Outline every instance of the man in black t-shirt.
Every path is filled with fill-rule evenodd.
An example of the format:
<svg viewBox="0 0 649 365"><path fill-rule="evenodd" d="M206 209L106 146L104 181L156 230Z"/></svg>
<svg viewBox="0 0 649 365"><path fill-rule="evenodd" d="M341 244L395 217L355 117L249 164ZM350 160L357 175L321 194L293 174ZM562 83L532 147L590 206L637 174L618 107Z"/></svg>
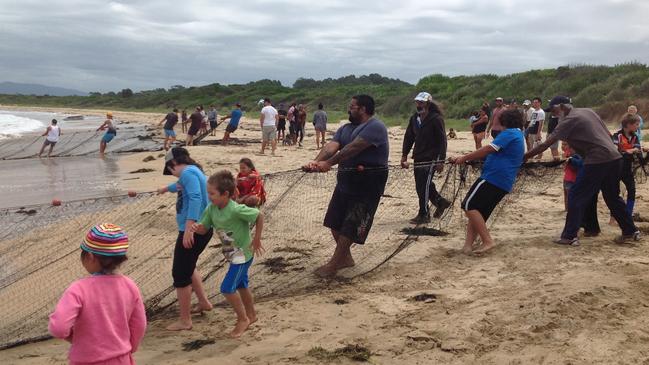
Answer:
<svg viewBox="0 0 649 365"><path fill-rule="evenodd" d="M284 105L285 104L281 104L279 109L278 112L278 118L279 116L277 127L277 140L284 140L285 137L286 121L288 113Z"/></svg>
<svg viewBox="0 0 649 365"><path fill-rule="evenodd" d="M191 123L187 133L186 144L188 146L194 145L193 140L200 130L203 119L203 115L201 113L201 107L197 106L194 112L190 115L190 119Z"/></svg>
<svg viewBox="0 0 649 365"><path fill-rule="evenodd" d="M174 143L176 138L176 134L173 127L177 124L178 120L178 109L174 108L172 112L168 113L159 123L160 126L163 122L165 123L163 128L165 136L164 147L165 151L169 150L170 145Z"/></svg>

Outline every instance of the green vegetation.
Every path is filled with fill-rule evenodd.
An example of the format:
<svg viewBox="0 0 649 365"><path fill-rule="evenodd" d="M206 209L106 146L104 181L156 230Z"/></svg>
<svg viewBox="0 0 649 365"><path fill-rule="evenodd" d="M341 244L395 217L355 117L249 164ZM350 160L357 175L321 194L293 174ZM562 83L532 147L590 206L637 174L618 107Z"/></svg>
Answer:
<svg viewBox="0 0 649 365"><path fill-rule="evenodd" d="M260 107L256 104L261 98L270 97L275 104L296 102L307 105L309 112L313 112L319 102L323 103L332 120L345 119L348 101L352 95L363 93L371 95L377 100L377 114L389 125L405 125L408 117L413 111L412 99L417 92L424 90L429 92L442 103L447 119L447 128L467 130L466 117L486 100L490 101L499 95L507 101L515 98L518 102L538 96L546 100L557 94L572 96L575 106L596 107L604 119L613 120L625 112L627 103L636 102L649 95L649 67L639 63L628 63L614 66L590 66L586 65L564 66L555 69L535 70L503 76L489 75L462 76L450 77L437 74L424 77L415 85L376 74L356 77L352 75L335 79L318 80L299 78L292 87L283 86L280 82L266 79L241 85L227 85L213 84L195 87L173 86L167 90L162 88L137 92L127 89L118 92L92 93L87 97L73 96L62 97L46 96L0 95L0 104L128 110L163 112L173 107L184 108L190 111L198 104L206 106L215 104L222 115L237 102L242 103L244 110L256 112Z"/></svg>

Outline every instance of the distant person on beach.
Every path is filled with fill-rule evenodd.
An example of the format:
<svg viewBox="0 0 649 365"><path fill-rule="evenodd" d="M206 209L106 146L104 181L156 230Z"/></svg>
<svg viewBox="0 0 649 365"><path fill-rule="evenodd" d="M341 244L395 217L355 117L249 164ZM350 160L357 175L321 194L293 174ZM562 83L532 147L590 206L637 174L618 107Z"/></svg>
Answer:
<svg viewBox="0 0 649 365"><path fill-rule="evenodd" d="M627 193L626 200L626 210L632 217L634 209L636 197L636 189L635 176L633 168L634 161L637 157L641 158L643 150L641 143L636 132L638 131L640 124L640 117L636 114L627 113L621 121L622 128L612 135L614 144L617 146L618 150L622 156L622 167L621 182L625 185Z"/></svg>
<svg viewBox="0 0 649 365"><path fill-rule="evenodd" d="M488 123L486 131L487 135L491 134L492 138L496 138L498 135L504 128L500 121L500 114L506 109L503 105L503 98L498 96L495 100L496 107L493 109L489 123Z"/></svg>
<svg viewBox="0 0 649 365"><path fill-rule="evenodd" d="M450 139L456 139L457 137L457 135L454 129L452 128L450 128L449 131L448 135L447 133L447 138Z"/></svg>
<svg viewBox="0 0 649 365"><path fill-rule="evenodd" d="M529 159L547 149L556 141L560 140L567 141L571 148L583 158L584 166L575 183L570 189L568 203L568 209L564 228L559 239L553 241L559 244L575 246L579 245L578 232L583 223L585 227L585 236L597 236L600 232L597 216L597 200L600 190L606 203L623 234L614 241L621 243L640 240L640 233L626 209L625 203L620 196L620 189L619 185L622 174L622 157L612 140L610 133L606 125L592 109L584 108L573 108L570 99L564 96L555 96L550 102L549 110L561 120L554 132L543 142L525 154L525 159Z"/></svg>
<svg viewBox="0 0 649 365"><path fill-rule="evenodd" d="M267 144L271 143L271 154L275 156L276 144L276 128L279 118L278 112L272 105L270 99L267 98L263 100L264 106L261 111L260 120L260 124L262 131L262 140L261 149L260 153L263 155L265 151Z"/></svg>
<svg viewBox="0 0 649 365"><path fill-rule="evenodd" d="M106 129L106 131L102 138L100 142L100 148L99 150L100 158L104 158L105 154L105 150L107 146L107 144L111 142L114 137L116 136L117 132L116 128L114 124L112 111L106 114L106 119L102 125L96 130L98 131Z"/></svg>
<svg viewBox="0 0 649 365"><path fill-rule="evenodd" d="M528 151L532 149L533 145L528 138L529 132L529 127L533 110L531 107L531 101L526 99L523 103L524 125L524 135L526 143L526 150Z"/></svg>
<svg viewBox="0 0 649 365"><path fill-rule="evenodd" d="M233 201L236 186L234 176L226 169L210 176L208 182L208 191L211 203L206 208L199 222L192 225L191 231L197 234L205 234L213 229L216 230L222 244L222 251L230 266L221 284L220 290L234 310L237 317L237 321L234 328L230 333L231 338L239 338L257 319L252 292L249 287L248 271L255 255L259 256L263 255L263 248L260 240L263 228L263 214L257 209ZM250 231L254 223L255 236L251 238Z"/></svg>
<svg viewBox="0 0 649 365"><path fill-rule="evenodd" d="M202 116L201 126L200 127L200 132L201 134L205 134L209 131L207 130L208 124L208 119L207 114L202 105L200 105L200 112Z"/></svg>
<svg viewBox="0 0 649 365"><path fill-rule="evenodd" d="M297 143L296 135L297 137L296 115L297 112L296 103L292 103L288 111L287 116L289 123L289 135L293 145Z"/></svg>
<svg viewBox="0 0 649 365"><path fill-rule="evenodd" d="M133 354L137 351L145 333L147 322L143 300L139 289L133 280L116 272L120 265L127 260L126 254L129 245L128 237L121 227L108 223L104 223L93 227L85 236L81 243L81 264L90 275L74 282L65 290L54 311L49 317L48 331L56 338L63 339L71 343L68 358L70 364L134 364Z"/></svg>
<svg viewBox="0 0 649 365"><path fill-rule="evenodd" d="M174 249L172 269L173 285L176 289L179 311L179 319L165 328L172 331L190 330L192 326L191 313L199 313L212 310L212 305L209 301L204 290L201 277L196 268L196 264L201 254L212 237L212 230L207 230L201 234L194 234L191 228L194 223L198 221L208 204L207 179L200 165L190 157L189 153L185 148L175 147L166 154L163 175L174 175L178 180L157 190L158 194L163 194L167 192L177 193L176 212L176 220L178 227L178 233ZM198 302L193 308L191 305L192 291L196 294Z"/></svg>
<svg viewBox="0 0 649 365"><path fill-rule="evenodd" d="M475 146L475 150L479 150L482 146L482 142L485 138L485 131L487 127L488 121L488 116L486 111L483 107L478 113L477 117L471 124L471 128L474 139Z"/></svg>
<svg viewBox="0 0 649 365"><path fill-rule="evenodd" d="M322 103L318 103L318 110L314 113L313 118L313 122L315 130L316 138L316 147L319 149L325 146L325 138L327 127L327 115L325 111L324 112L324 107ZM320 145L320 140L322 141L322 145Z"/></svg>
<svg viewBox="0 0 649 365"><path fill-rule="evenodd" d="M266 193L264 187L263 181L250 158L242 158L239 162L239 172L236 177L237 183L237 193L236 202L242 204L252 207L258 207L265 203L266 199Z"/></svg>
<svg viewBox="0 0 649 365"><path fill-rule="evenodd" d="M54 147L59 140L61 134L61 130L57 123L58 123L56 119L52 119L51 124L46 130L42 136L47 136L40 150L38 157L42 157L41 156L45 149L49 145L50 147L47 156L49 158L51 154Z"/></svg>
<svg viewBox="0 0 649 365"><path fill-rule="evenodd" d="M634 105L629 105L627 109L627 114L637 115L639 119L639 126L636 133L640 142L642 142L642 130L644 125L644 121L641 115L639 113L638 115L638 110L636 106Z"/></svg>
<svg viewBox="0 0 649 365"><path fill-rule="evenodd" d="M278 114L279 118L277 128L277 140L285 140L286 121L288 113L284 105L285 104L280 104L280 109L279 107Z"/></svg>
<svg viewBox="0 0 649 365"><path fill-rule="evenodd" d="M489 233L486 222L495 208L505 195L511 192L523 159L525 148L524 136L521 130L523 126L523 115L518 110L510 109L502 112L499 116L499 120L504 128L490 144L469 154L449 159L456 164L462 164L468 161L474 161L485 160L480 177L476 180L467 193L461 205L468 220L465 244L462 250L465 254L476 253L484 253L494 248L496 244ZM481 245L477 247L473 246L478 235L482 241Z"/></svg>
<svg viewBox="0 0 649 365"><path fill-rule="evenodd" d="M237 130L242 115L241 104L237 103L229 115L225 116L221 119L221 123L228 119L231 119L226 127L223 139L223 144L227 146L230 136L230 134Z"/></svg>
<svg viewBox="0 0 649 365"><path fill-rule="evenodd" d="M316 270L315 274L321 277L334 277L338 270L355 265L350 248L353 243L364 244L371 228L374 216L385 188L388 176L388 166L389 146L387 129L383 122L374 117L375 104L373 98L367 95L357 95L352 98L348 108L350 122L339 128L331 141L325 145L314 160L303 166L303 170L311 172L326 172L338 163L337 182L324 219L324 226L330 229L336 242L335 252L327 263Z"/></svg>
<svg viewBox="0 0 649 365"><path fill-rule="evenodd" d="M201 107L197 106L194 112L190 116L189 121L190 119L190 125L187 133L186 144L188 146L193 146L195 137L200 131L203 120L203 116L201 112Z"/></svg>
<svg viewBox="0 0 649 365"><path fill-rule="evenodd" d="M182 131L184 134L187 130L188 116L186 110L187 109L183 109L181 115L182 127Z"/></svg>
<svg viewBox="0 0 649 365"><path fill-rule="evenodd" d="M169 113L160 121L158 125L162 125L164 123L163 129L165 135L164 148L166 152L170 147L176 140L176 134L174 128L178 121L178 109L174 108L172 112Z"/></svg>
<svg viewBox="0 0 649 365"><path fill-rule="evenodd" d="M410 224L424 224L430 222L431 217L428 205L429 201L436 208L433 214L433 218L440 218L451 203L439 194L433 181L434 172L440 173L443 171L447 148L447 138L445 130L445 125L441 108L428 92L420 92L414 99L416 110L410 118L403 140L401 164L403 168L409 168L408 156L412 148L413 168L416 190L418 197L419 209L417 215L410 220Z"/></svg>
<svg viewBox="0 0 649 365"><path fill-rule="evenodd" d="M217 110L216 110L214 105L211 105L210 109L208 112L207 116L211 133L210 135L213 136L215 135L215 130L217 127Z"/></svg>
<svg viewBox="0 0 649 365"><path fill-rule="evenodd" d="M535 97L532 101L532 110L529 127L527 129L527 145L533 148L541 142L542 138L542 132L545 119L545 113L541 107L541 100L539 97ZM535 158L540 160L542 158L542 154L538 154Z"/></svg>
<svg viewBox="0 0 649 365"><path fill-rule="evenodd" d="M305 128L306 124L307 114L306 106L302 104L299 104L297 110L295 117L296 121L296 141L301 148L304 137Z"/></svg>

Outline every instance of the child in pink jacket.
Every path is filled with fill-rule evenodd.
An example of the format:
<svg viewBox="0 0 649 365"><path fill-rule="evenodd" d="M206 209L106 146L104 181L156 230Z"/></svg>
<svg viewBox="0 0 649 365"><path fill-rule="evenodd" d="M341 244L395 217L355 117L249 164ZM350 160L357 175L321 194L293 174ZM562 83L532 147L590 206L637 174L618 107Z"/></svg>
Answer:
<svg viewBox="0 0 649 365"><path fill-rule="evenodd" d="M128 237L121 227L111 224L101 224L92 228L81 243L81 263L91 275L72 283L64 293L49 319L49 332L55 337L64 339L72 343L68 357L71 364L107 364L111 365L134 364L132 355L137 349L144 335L146 327L146 316L140 291L134 282L127 277L114 272L127 259Z"/></svg>

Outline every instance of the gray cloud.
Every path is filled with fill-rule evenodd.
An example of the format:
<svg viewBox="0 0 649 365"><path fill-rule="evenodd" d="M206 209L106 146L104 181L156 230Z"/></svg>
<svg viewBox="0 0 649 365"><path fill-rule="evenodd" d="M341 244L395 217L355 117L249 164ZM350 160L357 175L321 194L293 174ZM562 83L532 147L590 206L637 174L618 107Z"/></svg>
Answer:
<svg viewBox="0 0 649 365"><path fill-rule="evenodd" d="M649 2L617 0L577 1L452 0L423 2L410 0L305 2L296 0L209 1L203 0L167 1L132 0L126 1L76 0L3 1L3 10L0 14L0 80L37 83L94 91L117 90L128 87L136 90L170 86L175 84L200 85L213 82L240 83L264 78L277 79L289 85L298 77L322 78L375 72L413 82L433 72L451 75L486 73L504 74L538 68L555 67L571 63L612 64L630 61L649 63L649 27L645 26Z"/></svg>

